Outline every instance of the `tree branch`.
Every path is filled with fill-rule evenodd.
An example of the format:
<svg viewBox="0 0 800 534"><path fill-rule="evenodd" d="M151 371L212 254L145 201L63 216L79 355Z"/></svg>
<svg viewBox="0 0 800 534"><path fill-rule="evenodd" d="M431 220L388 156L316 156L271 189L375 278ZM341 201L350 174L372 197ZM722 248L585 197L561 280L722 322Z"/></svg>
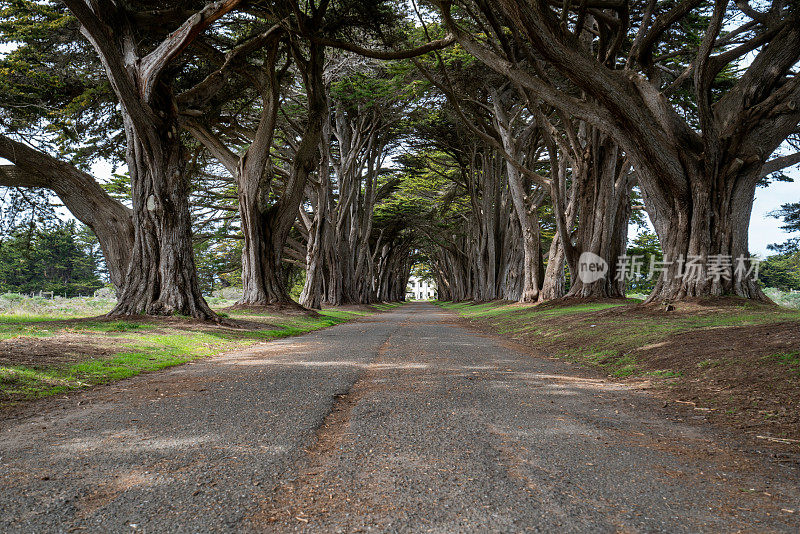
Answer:
<svg viewBox="0 0 800 534"><path fill-rule="evenodd" d="M188 46L201 33L212 23L238 6L242 0L221 0L207 5L200 11L194 14L175 31L158 45L155 49L142 59L138 71L140 87L140 93L145 102L149 103L153 88L164 68Z"/></svg>
<svg viewBox="0 0 800 534"><path fill-rule="evenodd" d="M367 57L382 60L391 60L408 59L420 56L430 52L447 48L455 42L455 36L449 34L447 37L427 43L416 48L399 51L384 51L369 49L352 43L316 36L310 36L309 39L316 44L329 47L346 50Z"/></svg>
<svg viewBox="0 0 800 534"><path fill-rule="evenodd" d="M122 286L133 246L134 230L131 210L109 195L92 176L69 164L31 147L0 134L0 156L15 164L0 166L0 186L30 188L46 188L52 190L76 218L88 226L97 236L104 253L114 284L118 289Z"/></svg>
<svg viewBox="0 0 800 534"><path fill-rule="evenodd" d="M199 83L179 95L176 100L183 106L195 107L221 89L225 82L225 75L231 70L240 66L240 60L247 54L263 46L272 39L278 37L284 31L278 24L269 29L251 38L238 45L226 53L222 65Z"/></svg>
<svg viewBox="0 0 800 534"><path fill-rule="evenodd" d="M780 156L768 161L763 165L760 177L763 178L775 172L777 172L786 168L800 163L800 152L784 156Z"/></svg>
<svg viewBox="0 0 800 534"><path fill-rule="evenodd" d="M180 125L187 131L211 153L226 169L235 178L238 174L239 156L232 151L215 135L203 125L196 121L180 117Z"/></svg>

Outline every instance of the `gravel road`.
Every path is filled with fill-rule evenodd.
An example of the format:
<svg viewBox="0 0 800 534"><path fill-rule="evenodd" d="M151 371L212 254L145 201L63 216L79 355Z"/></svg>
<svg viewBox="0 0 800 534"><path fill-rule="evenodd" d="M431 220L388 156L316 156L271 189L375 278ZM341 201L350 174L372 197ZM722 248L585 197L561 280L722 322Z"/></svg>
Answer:
<svg viewBox="0 0 800 534"><path fill-rule="evenodd" d="M800 468L754 451L746 441L701 424L676 420L655 399L558 361L534 357L458 325L457 317L428 304L409 304L393 311L299 337L269 343L40 404L41 414L6 418L0 425L0 532L286 532L520 532L673 532L800 531Z"/></svg>

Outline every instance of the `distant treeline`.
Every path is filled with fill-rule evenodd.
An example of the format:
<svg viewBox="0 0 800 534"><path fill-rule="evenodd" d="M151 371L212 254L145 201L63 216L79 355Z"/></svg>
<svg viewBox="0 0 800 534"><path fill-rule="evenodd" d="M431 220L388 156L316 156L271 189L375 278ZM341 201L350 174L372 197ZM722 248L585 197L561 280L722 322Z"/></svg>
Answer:
<svg viewBox="0 0 800 534"><path fill-rule="evenodd" d="M79 227L73 221L64 223L36 224L32 223L26 227L17 229L0 242L0 292L27 293L43 291L69 297L91 294L104 285L101 276L103 271L102 256L96 239L92 233L83 226Z"/></svg>

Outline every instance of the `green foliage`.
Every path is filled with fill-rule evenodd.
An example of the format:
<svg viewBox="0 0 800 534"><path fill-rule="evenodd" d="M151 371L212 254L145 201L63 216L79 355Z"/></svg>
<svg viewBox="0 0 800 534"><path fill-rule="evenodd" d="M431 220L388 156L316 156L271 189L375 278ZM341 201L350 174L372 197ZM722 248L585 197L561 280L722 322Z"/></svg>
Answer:
<svg viewBox="0 0 800 534"><path fill-rule="evenodd" d="M0 59L0 125L5 131L22 133L27 140L35 139L39 145L49 147L53 153L65 155L76 164L86 169L91 161L100 157L121 162L124 139L119 115L115 110L116 102L103 69L93 49L81 35L79 25L61 2L28 0L0 0L0 43L9 47L10 51Z"/></svg>
<svg viewBox="0 0 800 534"><path fill-rule="evenodd" d="M51 291L59 295L75 296L79 294L89 294L104 286L98 275L98 262L99 254L93 237L78 229L77 224L73 221L68 223L62 223L50 228L32 227L14 232L10 238L0 244L0 291L9 292L18 292Z"/></svg>
<svg viewBox="0 0 800 534"><path fill-rule="evenodd" d="M241 260L243 241L235 239L217 239L211 238L194 244L196 266L201 290L205 294L211 295L214 290L226 287L242 287L241 270Z"/></svg>
<svg viewBox="0 0 800 534"><path fill-rule="evenodd" d="M769 215L775 218L783 219L782 229L787 232L800 232L800 202L792 203L783 204L780 209L773 211ZM770 244L768 248L781 254L797 254L800 250L800 237L794 237L781 244Z"/></svg>
<svg viewBox="0 0 800 534"><path fill-rule="evenodd" d="M800 250L790 253L776 254L768 257L759 264L759 280L763 286L768 287L776 288L783 291L796 290L800 290Z"/></svg>
<svg viewBox="0 0 800 534"><path fill-rule="evenodd" d="M402 234L414 242L417 256L413 260L421 264L429 263L429 254L439 245L464 235L464 215L471 207L465 189L461 186L458 165L449 154L443 151L426 149L413 153L407 153L399 158L400 170L391 177L396 183L391 194L376 206L374 218L376 228L382 228L387 235ZM430 125L438 121L437 116L427 115L416 124L416 128L423 124Z"/></svg>
<svg viewBox="0 0 800 534"><path fill-rule="evenodd" d="M792 203L783 204L780 209L769 214L772 216L778 218L782 218L784 223L781 228L785 231L789 232L800 231L800 202Z"/></svg>
<svg viewBox="0 0 800 534"><path fill-rule="evenodd" d="M434 273L429 263L421 262L417 262L412 268L411 272L412 276L419 277L422 281L434 282L435 280Z"/></svg>
<svg viewBox="0 0 800 534"><path fill-rule="evenodd" d="M659 275L650 273L650 266L652 261L659 262L663 261L663 256L659 240L655 234L648 231L642 231L633 240L629 245L627 249L626 254L631 257L637 257L641 262L642 269L640 274L628 278L626 273L626 292L638 294L647 294L652 292Z"/></svg>
<svg viewBox="0 0 800 534"><path fill-rule="evenodd" d="M291 271L291 275L289 278L290 283L289 288L289 294L293 300L298 301L306 280L306 273L305 269L295 269Z"/></svg>
<svg viewBox="0 0 800 534"><path fill-rule="evenodd" d="M800 309L800 291L782 291L776 288L768 287L764 289L765 293L772 301L781 306L789 308Z"/></svg>
<svg viewBox="0 0 800 534"><path fill-rule="evenodd" d="M335 101L344 103L360 112L363 112L375 106L382 106L401 105L402 101L413 99L417 94L417 81L407 79L407 73L397 68L391 63L380 68L376 67L369 72L361 71L339 79L331 84L330 97Z"/></svg>
<svg viewBox="0 0 800 534"><path fill-rule="evenodd" d="M764 259L759 266L759 280L763 286L783 291L800 290L800 238L794 237L780 244L772 244L767 247L777 253ZM784 220L781 229L787 232L800 232L800 202L783 204L779 210L771 211L770 216Z"/></svg>

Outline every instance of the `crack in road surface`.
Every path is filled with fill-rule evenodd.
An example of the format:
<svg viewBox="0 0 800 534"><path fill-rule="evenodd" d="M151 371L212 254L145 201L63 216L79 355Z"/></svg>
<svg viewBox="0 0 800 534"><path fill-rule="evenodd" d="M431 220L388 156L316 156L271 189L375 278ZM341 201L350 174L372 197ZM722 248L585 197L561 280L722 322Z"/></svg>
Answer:
<svg viewBox="0 0 800 534"><path fill-rule="evenodd" d="M333 394L334 401L330 411L316 431L313 445L306 451L306 457L298 463L299 476L276 488L274 498L270 501L268 509L259 512L251 519L251 525L257 529L265 520L269 523L288 520L292 524L296 521L309 523L308 512L310 505L305 503L321 503L317 513L327 514L324 497L315 496L331 468L335 465L335 456L347 434L353 410L365 395L376 389L375 375L382 366L373 362L366 365L364 370L356 382L351 384L345 392ZM389 333L385 342L377 349L377 357L383 356L390 348L397 329ZM328 493L328 500L333 502L334 494Z"/></svg>
<svg viewBox="0 0 800 534"><path fill-rule="evenodd" d="M782 464L747 450L748 444L719 430L669 419L652 398L557 361L532 357L496 339L459 327L453 315L427 304L414 304L294 339L286 339L75 395L59 403L43 403L43 414L0 422L0 532L58 532L76 530L131 532L285 531L334 532L378 531L475 532L557 531L561 532L680 531L798 531L800 523L800 478L797 466Z"/></svg>

